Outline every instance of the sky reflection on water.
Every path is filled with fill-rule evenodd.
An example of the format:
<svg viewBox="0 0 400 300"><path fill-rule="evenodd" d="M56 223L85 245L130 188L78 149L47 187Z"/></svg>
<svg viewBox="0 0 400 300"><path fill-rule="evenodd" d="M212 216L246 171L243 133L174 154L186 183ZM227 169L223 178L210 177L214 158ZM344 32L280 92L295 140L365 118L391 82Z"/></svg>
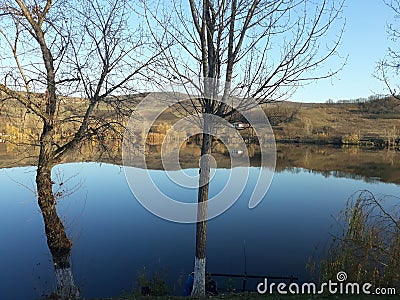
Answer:
<svg viewBox="0 0 400 300"><path fill-rule="evenodd" d="M166 275L174 293L180 294L187 273L191 271L194 258L195 228L194 224L179 224L166 221L151 214L135 200L125 180L123 169L117 165L94 163L72 163L56 166L52 174L64 179L62 188L79 185L79 189L71 195L60 200L57 209L73 242L72 255L72 268L83 297L114 296L135 286L138 273L144 266L151 271L160 271ZM241 197L228 211L208 223L207 257L208 271L219 273L244 273L243 245L245 240L247 257L247 273L255 275L298 276L304 280L309 278L304 266L317 245L322 250L330 234L338 230L334 219L349 197L357 190L367 189L379 196L385 194L400 195L400 185L377 182L368 183L360 180L321 175L301 169L276 173L269 191L262 202L253 210L248 209L248 199L257 175L256 168L250 168L250 179ZM0 235L2 239L0 246L1 267L0 280L0 299L30 299L51 291L55 287L51 256L47 247L43 222L34 193L26 187L34 189L35 167L0 169ZM197 198L197 189L177 189L161 171L150 171L153 179L162 185L162 190L170 196L189 201ZM211 195L215 194L224 186L229 169L218 169L211 185ZM190 169L185 172L196 174L197 169ZM218 279L221 286L226 279Z"/></svg>

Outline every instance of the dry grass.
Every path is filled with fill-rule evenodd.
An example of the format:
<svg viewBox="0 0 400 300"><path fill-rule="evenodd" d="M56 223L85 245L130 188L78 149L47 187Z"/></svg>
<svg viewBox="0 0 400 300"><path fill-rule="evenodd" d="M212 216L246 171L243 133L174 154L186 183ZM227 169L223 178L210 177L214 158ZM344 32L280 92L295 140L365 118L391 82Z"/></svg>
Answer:
<svg viewBox="0 0 400 300"><path fill-rule="evenodd" d="M295 119L291 122L283 124L275 129L275 134L277 139L293 139L297 138L304 139L310 139L324 141L330 141L339 140L344 136L358 135L362 139L381 139L386 140L392 131L395 130L398 138L399 137L400 121L400 103L396 100L387 100L383 99L375 102L357 103L333 104L314 104L302 105ZM294 105L287 103L282 105Z"/></svg>

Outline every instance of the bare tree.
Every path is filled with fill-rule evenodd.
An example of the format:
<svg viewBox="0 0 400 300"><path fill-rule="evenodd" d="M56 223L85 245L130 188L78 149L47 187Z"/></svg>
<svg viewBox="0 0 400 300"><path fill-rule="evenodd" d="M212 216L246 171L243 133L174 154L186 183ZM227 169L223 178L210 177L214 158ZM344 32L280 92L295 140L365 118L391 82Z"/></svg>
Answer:
<svg viewBox="0 0 400 300"><path fill-rule="evenodd" d="M198 195L198 219L196 233L195 275L192 296L205 295L206 223L208 194L210 175L210 167L207 154L211 153L213 137L209 132L212 126L210 115L226 119L239 109L250 109L254 102L258 105L286 99L301 85L311 80L327 78L336 74L344 64L343 60L332 69L318 69L330 58L336 55L343 31L344 22L340 18L343 1L275 0L271 1L251 0L187 0L181 1L162 2L155 5L142 0L145 10L146 19L153 36L163 53L166 64L160 75L173 83L185 85L192 84L200 95L190 100L197 114L204 114L201 155L205 157L201 162ZM239 105L234 108L227 104L226 99L233 96L241 99ZM336 26L336 31L330 31Z"/></svg>
<svg viewBox="0 0 400 300"><path fill-rule="evenodd" d="M387 29L389 39L393 42L394 46L388 48L386 57L378 62L378 73L377 78L385 83L391 95L397 99L400 99L399 93L399 89L398 76L400 68L400 56L399 51L400 49L396 48L398 39L400 38L400 29L398 25L393 23L389 23ZM396 19L400 16L400 0L384 0L384 3L393 10Z"/></svg>
<svg viewBox="0 0 400 300"><path fill-rule="evenodd" d="M61 297L67 299L78 296L77 290L69 276L72 275L68 264L71 244L65 233L63 225L55 212L56 201L52 189L53 182L51 176L52 167L75 151L85 142L94 138L107 150L107 144L103 139L110 133L121 134L124 116L130 115L132 108L129 95L135 92L138 78L145 78L143 70L156 56L149 51L143 51L146 44L138 26L133 33L126 23L136 17L127 9L128 1L78 1L26 0L0 1L1 35L1 77L0 90L4 96L0 100L5 106L19 105L27 109L42 125L40 137L32 143L39 147L36 180L38 202L44 218L48 245L53 255L56 270L57 282L66 286L58 288ZM59 134L68 130L69 134Z"/></svg>

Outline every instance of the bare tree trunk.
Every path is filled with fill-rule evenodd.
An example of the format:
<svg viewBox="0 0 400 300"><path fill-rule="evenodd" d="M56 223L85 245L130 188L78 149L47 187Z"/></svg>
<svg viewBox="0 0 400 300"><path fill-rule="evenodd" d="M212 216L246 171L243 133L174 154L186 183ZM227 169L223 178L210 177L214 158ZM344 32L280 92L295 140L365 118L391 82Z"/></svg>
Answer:
<svg viewBox="0 0 400 300"><path fill-rule="evenodd" d="M56 295L61 299L75 299L79 298L79 291L74 282L70 262L70 256L72 244L66 234L64 226L57 214L56 207L56 202L52 191L51 166L47 161L40 159L37 172L36 180L38 195L38 202L43 216L45 227L45 231L47 239L47 243L52 256L55 270L56 280ZM46 157L46 149L42 145L40 158ZM42 148L44 152L42 154Z"/></svg>
<svg viewBox="0 0 400 300"><path fill-rule="evenodd" d="M205 295L205 280L206 258L206 244L207 214L207 204L209 191L210 169L210 163L209 156L211 153L213 139L212 135L208 134L212 125L206 114L204 121L204 126L200 166L200 173L198 195L198 206L196 230L196 247L194 271L194 280L192 292L192 297L200 297Z"/></svg>

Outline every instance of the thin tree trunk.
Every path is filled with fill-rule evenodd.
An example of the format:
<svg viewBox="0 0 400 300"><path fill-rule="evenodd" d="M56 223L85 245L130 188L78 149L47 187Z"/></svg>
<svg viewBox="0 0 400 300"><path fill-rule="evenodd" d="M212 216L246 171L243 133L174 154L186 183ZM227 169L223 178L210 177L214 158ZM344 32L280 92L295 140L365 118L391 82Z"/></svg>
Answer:
<svg viewBox="0 0 400 300"><path fill-rule="evenodd" d="M79 298L79 291L74 282L70 262L70 256L72 243L67 236L64 226L57 214L56 207L56 202L52 191L51 166L47 161L39 160L36 180L38 195L38 202L43 216L45 227L45 231L47 239L47 243L52 256L55 270L57 288L56 291L56 295L61 299L75 299ZM42 145L40 158L46 157L46 149Z"/></svg>
<svg viewBox="0 0 400 300"><path fill-rule="evenodd" d="M209 156L211 152L213 137L206 132L211 132L211 121L206 116L204 120L204 129L201 154L202 156L200 163L200 172L198 196L198 207L196 229L196 247L194 271L194 280L192 292L192 297L200 297L205 295L205 281L206 259L206 244L207 214L207 204L209 192L210 166Z"/></svg>

